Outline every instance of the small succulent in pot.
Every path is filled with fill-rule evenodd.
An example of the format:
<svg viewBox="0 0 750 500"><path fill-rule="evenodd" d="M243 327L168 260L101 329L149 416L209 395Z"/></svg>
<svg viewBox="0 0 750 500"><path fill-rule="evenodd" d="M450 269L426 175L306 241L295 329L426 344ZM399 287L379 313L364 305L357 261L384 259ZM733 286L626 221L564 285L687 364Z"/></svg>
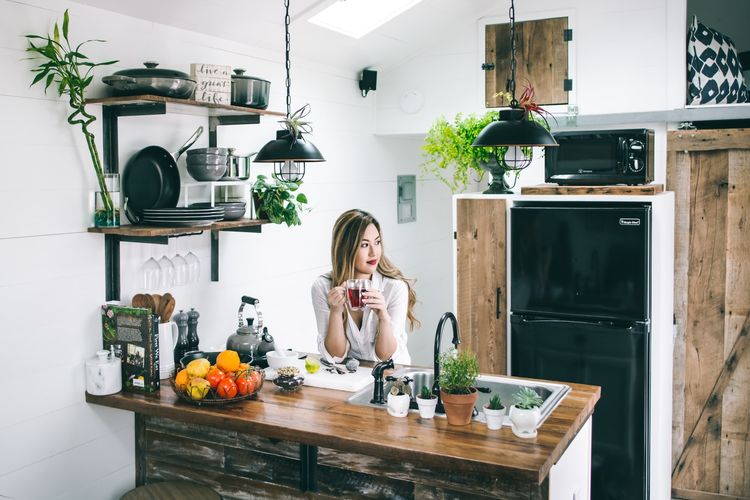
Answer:
<svg viewBox="0 0 750 500"><path fill-rule="evenodd" d="M495 410L499 410L504 409L501 398L499 394L494 394L491 398L487 406L488 409Z"/></svg>
<svg viewBox="0 0 750 500"><path fill-rule="evenodd" d="M433 393L430 387L426 385L423 385L420 390L420 392L418 396L416 396L420 399L436 399L437 396Z"/></svg>
<svg viewBox="0 0 750 500"><path fill-rule="evenodd" d="M535 390L529 387L522 387L515 395L517 402L511 407L509 416L512 423L512 430L515 435L522 438L534 438L537 434L536 429L541 419L541 415L540 408L544 401Z"/></svg>
<svg viewBox="0 0 750 500"><path fill-rule="evenodd" d="M411 398L411 389L408 383L413 380L405 376L396 378L390 377L386 379L392 382L387 398L387 410L389 414L395 417L406 417L410 406Z"/></svg>
<svg viewBox="0 0 750 500"><path fill-rule="evenodd" d="M516 394L517 402L515 406L520 409L529 410L540 407L542 405L543 401L536 391L528 387L522 387Z"/></svg>
<svg viewBox="0 0 750 500"><path fill-rule="evenodd" d="M429 419L433 418L438 400L436 396L428 385L423 385L416 399L421 419Z"/></svg>
<svg viewBox="0 0 750 500"><path fill-rule="evenodd" d="M404 395L411 396L411 389L409 385L411 379L407 377L399 377L394 380L389 391L391 395L397 396L400 395Z"/></svg>
<svg viewBox="0 0 750 500"><path fill-rule="evenodd" d="M505 407L503 406L501 398L499 394L494 394L488 403L483 406L483 409L487 426L491 430L496 430L501 429L505 416Z"/></svg>

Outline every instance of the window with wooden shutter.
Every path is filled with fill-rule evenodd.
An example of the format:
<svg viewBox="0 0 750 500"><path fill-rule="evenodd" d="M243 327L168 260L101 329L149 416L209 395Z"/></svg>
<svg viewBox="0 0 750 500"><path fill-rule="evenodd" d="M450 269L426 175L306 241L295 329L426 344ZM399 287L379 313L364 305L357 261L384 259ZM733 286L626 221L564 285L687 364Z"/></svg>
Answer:
<svg viewBox="0 0 750 500"><path fill-rule="evenodd" d="M568 17L516 22L516 99L520 96L524 86L531 82L535 90L537 105L568 105L568 92L565 86L573 84L568 79L568 48L566 38L568 27ZM485 26L485 104L487 108L507 106L508 102L504 103L494 95L505 90L510 74L511 52L510 23L503 24L489 24Z"/></svg>

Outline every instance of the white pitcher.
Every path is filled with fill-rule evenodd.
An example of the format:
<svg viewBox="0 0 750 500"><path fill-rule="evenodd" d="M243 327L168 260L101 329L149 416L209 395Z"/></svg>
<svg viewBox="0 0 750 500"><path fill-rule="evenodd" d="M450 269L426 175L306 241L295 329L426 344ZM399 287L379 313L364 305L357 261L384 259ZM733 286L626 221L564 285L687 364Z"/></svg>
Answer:
<svg viewBox="0 0 750 500"><path fill-rule="evenodd" d="M174 359L174 349L176 345L178 337L178 329L175 322L159 323L159 357L160 379L170 378L175 368Z"/></svg>

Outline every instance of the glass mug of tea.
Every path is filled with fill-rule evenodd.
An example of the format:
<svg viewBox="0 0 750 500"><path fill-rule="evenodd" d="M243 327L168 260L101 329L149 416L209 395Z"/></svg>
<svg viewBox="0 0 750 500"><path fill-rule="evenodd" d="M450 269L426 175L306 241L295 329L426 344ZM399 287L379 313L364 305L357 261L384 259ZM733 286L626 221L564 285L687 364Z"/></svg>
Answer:
<svg viewBox="0 0 750 500"><path fill-rule="evenodd" d="M365 304L363 302L363 295L371 285L371 281L367 279L350 279L346 281L346 289L348 302L351 310L357 311L365 308Z"/></svg>

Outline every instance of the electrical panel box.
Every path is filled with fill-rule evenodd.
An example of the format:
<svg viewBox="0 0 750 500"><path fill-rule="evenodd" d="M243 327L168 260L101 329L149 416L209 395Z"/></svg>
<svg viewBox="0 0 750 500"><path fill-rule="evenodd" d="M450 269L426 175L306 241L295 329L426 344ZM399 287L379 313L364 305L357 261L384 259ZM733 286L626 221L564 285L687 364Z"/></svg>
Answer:
<svg viewBox="0 0 750 500"><path fill-rule="evenodd" d="M416 221L416 175L401 175L397 177L397 204L398 224Z"/></svg>

